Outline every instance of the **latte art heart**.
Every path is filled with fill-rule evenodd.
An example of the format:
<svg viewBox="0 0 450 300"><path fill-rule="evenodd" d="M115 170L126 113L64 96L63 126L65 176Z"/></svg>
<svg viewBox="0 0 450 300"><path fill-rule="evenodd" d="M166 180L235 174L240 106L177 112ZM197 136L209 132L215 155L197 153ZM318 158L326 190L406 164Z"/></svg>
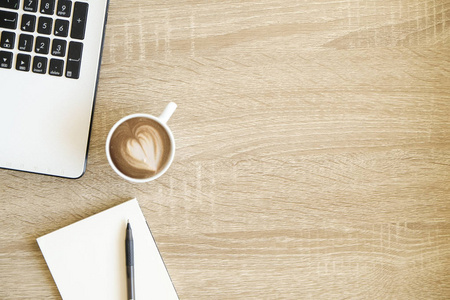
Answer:
<svg viewBox="0 0 450 300"><path fill-rule="evenodd" d="M133 167L141 169L146 169L153 172L156 172L160 166L162 161L163 147L163 140L159 133L153 127L147 126L142 126L136 129L136 137L128 140L126 148L124 149L123 158Z"/></svg>
<svg viewBox="0 0 450 300"><path fill-rule="evenodd" d="M142 117L138 117L127 120L119 125L112 135L110 142L110 151L111 159L119 171L128 176L133 178L142 179L152 177L164 168L170 155L171 149L171 144L170 139L165 129L157 122L151 119Z"/></svg>

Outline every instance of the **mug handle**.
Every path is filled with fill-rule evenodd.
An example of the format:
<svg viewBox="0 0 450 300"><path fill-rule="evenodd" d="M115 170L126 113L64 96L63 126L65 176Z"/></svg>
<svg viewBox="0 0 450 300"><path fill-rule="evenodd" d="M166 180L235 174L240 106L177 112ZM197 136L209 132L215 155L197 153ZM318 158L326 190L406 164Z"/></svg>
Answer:
<svg viewBox="0 0 450 300"><path fill-rule="evenodd" d="M166 107L159 117L159 119L161 122L165 124L170 118L174 112L176 110L177 106L174 102L170 102Z"/></svg>

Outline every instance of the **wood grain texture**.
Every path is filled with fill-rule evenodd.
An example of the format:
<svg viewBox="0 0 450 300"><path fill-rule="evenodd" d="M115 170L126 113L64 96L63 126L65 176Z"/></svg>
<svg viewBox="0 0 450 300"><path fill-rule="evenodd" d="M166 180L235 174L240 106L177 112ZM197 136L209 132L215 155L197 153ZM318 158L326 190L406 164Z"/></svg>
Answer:
<svg viewBox="0 0 450 300"><path fill-rule="evenodd" d="M40 236L134 197L138 198L181 299L450 299L450 1L439 0L257 1L111 1L86 174L80 180L68 180L4 170L0 170L0 299L59 299L58 292L35 240ZM169 123L176 137L177 149L175 160L170 170L155 182L138 185L122 181L108 165L104 151L105 140L110 127L120 118L134 112L160 113L168 101L175 101L179 106Z"/></svg>

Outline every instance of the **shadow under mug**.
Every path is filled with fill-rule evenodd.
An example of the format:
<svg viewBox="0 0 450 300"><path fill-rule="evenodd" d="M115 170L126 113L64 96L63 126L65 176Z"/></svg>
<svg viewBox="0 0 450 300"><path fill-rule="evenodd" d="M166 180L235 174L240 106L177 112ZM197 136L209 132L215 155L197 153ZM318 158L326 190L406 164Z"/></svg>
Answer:
<svg viewBox="0 0 450 300"><path fill-rule="evenodd" d="M129 115L124 117L114 124L109 133L107 137L106 142L105 148L108 161L113 170L120 176L125 179L131 182L137 183L141 183L148 182L154 180L158 178L166 172L172 163L174 158L175 152L175 142L173 134L169 127L166 124L172 115L176 111L177 106L174 102L170 102L166 107L159 117L154 116L149 114L141 113L137 113ZM150 119L162 126L166 132L169 138L170 142L170 150L169 155L167 161L162 169L158 172L152 176L147 178L134 178L126 175L119 170L115 165L111 157L110 148L110 144L113 134L120 125L126 121L134 118L145 118Z"/></svg>

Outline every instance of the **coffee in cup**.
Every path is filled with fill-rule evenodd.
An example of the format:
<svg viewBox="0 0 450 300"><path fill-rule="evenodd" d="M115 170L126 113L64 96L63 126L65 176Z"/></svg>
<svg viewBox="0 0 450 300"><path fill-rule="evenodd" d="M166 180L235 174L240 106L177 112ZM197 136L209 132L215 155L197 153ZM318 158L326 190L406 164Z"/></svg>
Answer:
<svg viewBox="0 0 450 300"><path fill-rule="evenodd" d="M173 135L166 123L176 108L176 104L171 101L159 118L145 114L134 114L123 118L113 126L107 138L106 149L108 160L112 168L122 177L130 181L137 182L145 182L156 179L164 173L173 161L175 146Z"/></svg>

